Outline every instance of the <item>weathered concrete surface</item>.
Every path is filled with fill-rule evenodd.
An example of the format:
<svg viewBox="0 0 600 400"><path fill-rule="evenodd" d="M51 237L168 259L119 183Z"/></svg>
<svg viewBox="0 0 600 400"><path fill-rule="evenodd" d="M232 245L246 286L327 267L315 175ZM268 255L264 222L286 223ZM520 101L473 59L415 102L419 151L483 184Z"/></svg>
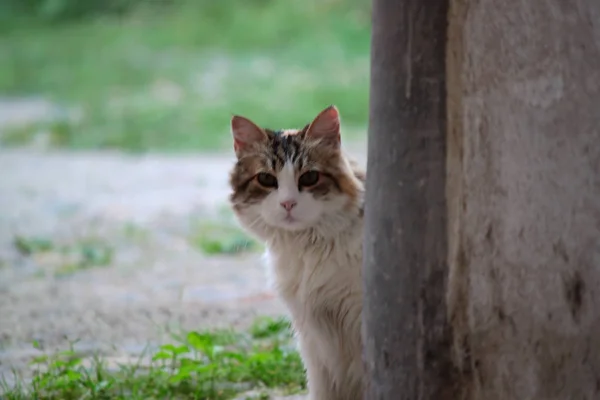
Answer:
<svg viewBox="0 0 600 400"><path fill-rule="evenodd" d="M449 131L448 183L450 258L449 301L457 354L464 376L465 398L492 400L529 400L599 399L600 394L600 3L596 0L517 0L509 2L490 0L455 0L452 5L448 53Z"/></svg>

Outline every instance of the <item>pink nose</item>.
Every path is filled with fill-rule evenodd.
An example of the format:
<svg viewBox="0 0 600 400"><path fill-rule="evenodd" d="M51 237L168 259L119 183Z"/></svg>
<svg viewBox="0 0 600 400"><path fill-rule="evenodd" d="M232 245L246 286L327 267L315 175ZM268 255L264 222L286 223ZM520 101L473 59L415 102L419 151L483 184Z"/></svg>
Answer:
<svg viewBox="0 0 600 400"><path fill-rule="evenodd" d="M288 201L281 202L280 205L288 211L288 212L294 208L297 204L298 203L294 200L286 200Z"/></svg>

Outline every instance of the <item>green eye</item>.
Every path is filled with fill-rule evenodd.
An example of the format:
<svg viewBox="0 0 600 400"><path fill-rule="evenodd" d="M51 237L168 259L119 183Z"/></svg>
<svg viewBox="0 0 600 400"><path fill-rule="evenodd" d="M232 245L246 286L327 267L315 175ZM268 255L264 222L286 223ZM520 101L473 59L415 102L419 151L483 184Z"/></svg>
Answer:
<svg viewBox="0 0 600 400"><path fill-rule="evenodd" d="M312 171L305 172L305 173L301 175L298 181L299 186L305 187L309 187L314 185L318 183L320 177L320 173L317 171L312 170Z"/></svg>
<svg viewBox="0 0 600 400"><path fill-rule="evenodd" d="M256 178L259 184L265 187L270 188L276 188L277 186L277 178L271 174L267 173L260 173L258 174L257 174Z"/></svg>

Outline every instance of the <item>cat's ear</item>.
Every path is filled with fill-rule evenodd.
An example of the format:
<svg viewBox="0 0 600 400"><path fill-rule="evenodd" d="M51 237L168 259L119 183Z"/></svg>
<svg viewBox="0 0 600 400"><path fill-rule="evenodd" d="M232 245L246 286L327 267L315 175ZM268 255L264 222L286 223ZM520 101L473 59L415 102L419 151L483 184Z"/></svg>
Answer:
<svg viewBox="0 0 600 400"><path fill-rule="evenodd" d="M317 139L322 139L323 143L330 145L336 148L340 146L341 139L340 136L340 117L338 109L333 104L319 113L309 126L306 132L306 136Z"/></svg>
<svg viewBox="0 0 600 400"><path fill-rule="evenodd" d="M234 141L234 148L235 152L238 157L247 149L255 143L268 140L267 134L259 127L247 118L235 115L231 118L231 129Z"/></svg>

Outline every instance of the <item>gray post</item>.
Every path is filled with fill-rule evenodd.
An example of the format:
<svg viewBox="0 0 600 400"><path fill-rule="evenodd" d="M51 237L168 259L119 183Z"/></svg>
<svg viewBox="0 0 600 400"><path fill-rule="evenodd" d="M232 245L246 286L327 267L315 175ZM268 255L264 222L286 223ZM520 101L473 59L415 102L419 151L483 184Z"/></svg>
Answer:
<svg viewBox="0 0 600 400"><path fill-rule="evenodd" d="M366 400L453 400L453 370L450 360L450 339L446 316L445 291L447 279L447 247L445 190L446 178L446 96L445 54L448 0L374 0L371 66L371 87L364 251L364 333L366 373L370 381L366 390Z"/></svg>

